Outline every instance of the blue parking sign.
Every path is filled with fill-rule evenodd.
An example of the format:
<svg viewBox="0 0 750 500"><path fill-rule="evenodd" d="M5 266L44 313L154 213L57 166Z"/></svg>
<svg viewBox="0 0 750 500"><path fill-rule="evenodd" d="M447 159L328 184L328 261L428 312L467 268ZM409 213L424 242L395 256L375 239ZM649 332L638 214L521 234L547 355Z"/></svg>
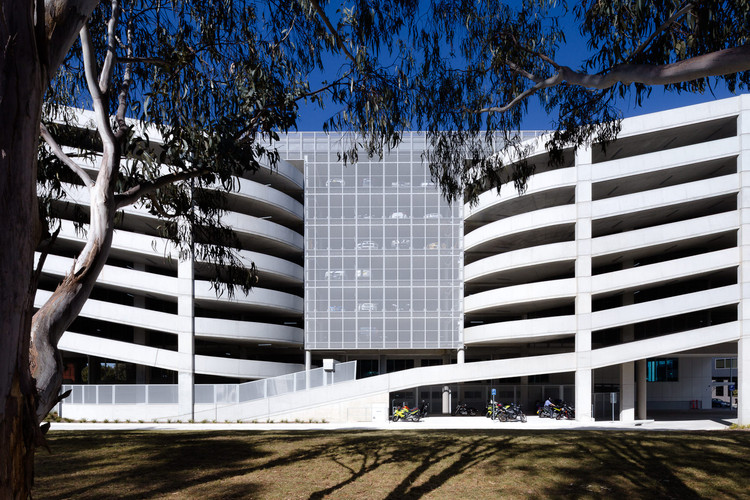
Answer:
<svg viewBox="0 0 750 500"><path fill-rule="evenodd" d="M494 396L496 395L496 389L492 388L494 389L491 389L491 395Z"/></svg>

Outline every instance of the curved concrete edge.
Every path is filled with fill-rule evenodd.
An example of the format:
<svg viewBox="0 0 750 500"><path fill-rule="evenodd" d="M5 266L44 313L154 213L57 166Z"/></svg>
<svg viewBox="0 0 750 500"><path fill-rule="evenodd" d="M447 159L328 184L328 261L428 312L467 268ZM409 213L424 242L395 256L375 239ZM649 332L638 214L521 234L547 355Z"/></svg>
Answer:
<svg viewBox="0 0 750 500"><path fill-rule="evenodd" d="M260 168L272 174L279 175L286 178L294 183L301 189L304 185L304 176L296 167L286 160L280 158L274 169L265 161L260 161ZM139 137L147 138L150 142L161 145L165 141L162 135L154 125L143 124L139 121L128 118L126 120L132 128L135 134ZM92 111L81 108L71 108L71 115L74 119L73 125L80 128L86 128L92 131L96 131L96 119L95 115ZM129 161L126 157L123 162ZM64 123L58 120L57 123Z"/></svg>
<svg viewBox="0 0 750 500"><path fill-rule="evenodd" d="M114 230L112 249L140 255L151 258L155 257L163 259L165 266L171 259L175 264L179 256L179 250L169 241L163 238L121 230ZM301 284L303 280L304 274L301 266L280 258L262 253L241 250L237 253L242 261L248 263L255 263L260 272L297 281ZM84 245L85 239L76 234L74 224L69 221L61 221L62 228L58 236L59 240L73 241ZM72 258L69 263L72 267Z"/></svg>
<svg viewBox="0 0 750 500"><path fill-rule="evenodd" d="M466 265L464 269L464 281L468 283L472 281L489 275L501 273L505 271L530 268L556 262L575 260L577 248L575 241L548 244L497 254Z"/></svg>
<svg viewBox="0 0 750 500"><path fill-rule="evenodd" d="M278 210L282 210L291 216L301 221L304 216L303 205L292 197L270 186L265 185L249 179L239 178L239 189L228 194L242 199L255 201L273 207Z"/></svg>
<svg viewBox="0 0 750 500"><path fill-rule="evenodd" d="M683 258L596 275L591 278L591 290L593 295L628 289L645 285L654 285L683 277L697 275L732 267L739 265L739 248L735 247Z"/></svg>
<svg viewBox="0 0 750 500"><path fill-rule="evenodd" d="M303 267L295 263L276 257L270 255L242 250L239 254L240 259L247 265L254 263L256 266L261 277L265 274L290 279L302 285L304 280L304 272Z"/></svg>
<svg viewBox="0 0 750 500"><path fill-rule="evenodd" d="M269 289L257 288L253 288L246 296L242 293L236 293L231 298L225 295L217 296L215 291L211 287L210 282L195 280L195 300L207 303L249 305L258 306L273 312L273 310L296 314L302 314L304 306L304 299L296 295Z"/></svg>
<svg viewBox="0 0 750 500"><path fill-rule="evenodd" d="M110 288L131 292L148 293L168 299L174 299L178 294L178 278L113 266L104 266L97 280L98 285L104 285ZM270 309L279 310L301 315L305 303L302 298L296 295L269 289L259 288L254 288L246 295L239 293L230 298L225 295L218 295L211 287L210 283L205 281L196 281L196 299L201 301L227 304L231 303L266 307ZM73 260L69 258L50 255L45 263L44 272L56 276L64 276L71 268Z"/></svg>
<svg viewBox="0 0 750 500"><path fill-rule="evenodd" d="M269 343L302 346L304 334L301 328L291 326L256 322L200 317L195 317L196 338L204 338L250 342ZM123 324L133 327L159 331L176 335L191 328L190 319L182 316L130 306L89 299L83 306L80 317ZM39 290L35 297L35 307L41 307L52 295L51 291Z"/></svg>
<svg viewBox="0 0 750 500"><path fill-rule="evenodd" d="M156 296L167 298L174 298L178 293L178 278L109 265L105 265L97 279L97 284L120 290L150 293ZM54 255L48 255L43 268L44 273L62 277L72 269L73 259Z"/></svg>
<svg viewBox="0 0 750 500"><path fill-rule="evenodd" d="M622 252L685 240L689 239L739 229L739 212L726 212L662 225L639 229L622 233L617 233L592 239L592 256L598 257L618 252Z"/></svg>
<svg viewBox="0 0 750 500"><path fill-rule="evenodd" d="M642 174L650 174L658 171L681 167L688 167L692 164L736 156L740 149L738 136L732 136L727 138L660 151L598 163L597 168L592 170L592 179L594 183Z"/></svg>
<svg viewBox="0 0 750 500"><path fill-rule="evenodd" d="M476 229L464 237L464 251L469 252L475 247L493 240L515 234L548 227L575 223L577 213L575 205L563 205L521 214L496 221Z"/></svg>
<svg viewBox="0 0 750 500"><path fill-rule="evenodd" d="M591 326L592 330L600 330L693 312L733 304L740 303L740 285L728 285L728 286L651 301L598 311L592 313Z"/></svg>
<svg viewBox="0 0 750 500"><path fill-rule="evenodd" d="M527 188L524 192L524 196L543 192L556 189L575 186L576 182L575 167L567 167L569 168L558 169L533 175L528 181ZM484 211L499 205L518 198L520 196L510 183L503 185L504 189L499 193L495 190L486 191L479 195L476 204L464 204L464 219L469 220L474 217L480 216Z"/></svg>
<svg viewBox="0 0 750 500"><path fill-rule="evenodd" d="M685 351L733 341L738 341L740 337L740 330L738 321L689 331L666 335L593 350L591 356L591 368L599 368L648 358L664 356Z"/></svg>
<svg viewBox="0 0 750 500"><path fill-rule="evenodd" d="M265 172L271 175L278 175L290 181L300 189L304 189L304 174L289 161L288 160L280 159L275 167L273 168L266 163L261 163L261 169Z"/></svg>
<svg viewBox="0 0 750 500"><path fill-rule="evenodd" d="M196 338L252 341L302 346L304 339L304 332L302 328L284 325L270 324L254 322L211 318L195 317Z"/></svg>
<svg viewBox="0 0 750 500"><path fill-rule="evenodd" d="M672 205L724 195L738 192L739 188L738 173L724 176L696 181L687 183L599 200L592 202L592 219L594 220L665 207Z"/></svg>
<svg viewBox="0 0 750 500"><path fill-rule="evenodd" d="M176 334L190 329L190 323L189 318L167 313L93 299L87 299L79 315L80 317L128 325L133 327L161 331L167 333ZM51 297L53 292L38 289L35 299L35 307L40 307Z"/></svg>
<svg viewBox="0 0 750 500"><path fill-rule="evenodd" d="M61 350L154 367L176 371L191 371L192 360L190 355L164 349L145 346L66 331L63 335L58 345ZM195 373L202 374L250 379L267 378L298 372L304 369L304 365L229 358L224 358L196 355L194 361Z"/></svg>
<svg viewBox="0 0 750 500"><path fill-rule="evenodd" d="M236 233L260 237L301 252L303 248L303 236L296 232L286 227L264 219L234 212L229 212L221 217L221 222L233 228ZM86 186L68 185L66 189L68 200L82 206L89 206L89 198ZM144 209L128 206L119 211L125 214L141 217L155 222L159 220Z"/></svg>
<svg viewBox="0 0 750 500"><path fill-rule="evenodd" d="M619 137L637 136L661 130L709 121L725 117L736 116L743 107L743 95L682 107L677 109L673 109L631 117L623 120Z"/></svg>
<svg viewBox="0 0 750 500"><path fill-rule="evenodd" d="M482 292L464 297L464 313L478 312L489 309L527 303L547 301L574 297L576 293L576 283L575 278L563 279L511 286Z"/></svg>
<svg viewBox="0 0 750 500"><path fill-rule="evenodd" d="M525 339L556 338L561 338L575 335L577 325L575 316L571 315L512 321L479 325L464 328L464 344L469 345L475 345L525 341Z"/></svg>
<svg viewBox="0 0 750 500"><path fill-rule="evenodd" d="M261 237L268 240L287 247L296 251L302 252L304 244L302 235L286 227L268 220L255 217L234 212L230 212L222 217L222 222L227 225L233 228L237 234L243 234L249 236Z"/></svg>

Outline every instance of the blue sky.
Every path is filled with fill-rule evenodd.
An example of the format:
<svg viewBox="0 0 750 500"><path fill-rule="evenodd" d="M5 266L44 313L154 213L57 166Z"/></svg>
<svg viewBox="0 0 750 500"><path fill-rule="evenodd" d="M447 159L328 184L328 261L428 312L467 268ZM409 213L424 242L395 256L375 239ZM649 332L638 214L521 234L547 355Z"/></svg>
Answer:
<svg viewBox="0 0 750 500"><path fill-rule="evenodd" d="M643 99L642 106L636 107L632 98L620 99L619 107L624 117L635 116L730 97L735 94L729 93L723 85L719 84L714 90L713 95L710 91L703 94L663 92L662 87L654 87L649 97ZM557 61L573 68L579 67L582 60L581 54L588 52L585 42L579 34L577 26L571 25L570 29L565 31L567 42L565 48L558 51ZM321 131L324 120L333 115L338 109L329 104L324 110L320 110L317 105L310 105L306 106L302 102L298 124L298 131ZM546 113L538 104L535 96L529 100L529 110L524 120L523 130L546 130L552 127L550 119ZM323 78L333 79L336 75L331 75ZM337 70L339 64L333 64ZM520 0L510 0L510 2L517 2Z"/></svg>

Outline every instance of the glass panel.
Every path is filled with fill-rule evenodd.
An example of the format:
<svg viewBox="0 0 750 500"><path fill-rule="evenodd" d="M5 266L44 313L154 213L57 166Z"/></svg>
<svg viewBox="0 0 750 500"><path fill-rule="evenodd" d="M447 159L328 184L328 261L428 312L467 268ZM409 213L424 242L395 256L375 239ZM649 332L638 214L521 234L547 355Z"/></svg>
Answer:
<svg viewBox="0 0 750 500"><path fill-rule="evenodd" d="M383 160L362 158L359 163L343 167L337 156L347 143L345 136L305 133L317 150L305 151L305 185L318 188L305 190L305 207L315 214L314 226L305 232L305 262L315 261L315 269L307 269L305 285L306 313L305 348L312 350L339 349L414 349L432 346L448 349L461 345L462 322L455 319L461 316L461 204L448 205L438 191L421 159L425 142L423 136L407 133L398 149L387 154ZM303 135L291 134L281 141L287 144L286 150L299 151ZM424 315L428 313L440 328L425 328Z"/></svg>

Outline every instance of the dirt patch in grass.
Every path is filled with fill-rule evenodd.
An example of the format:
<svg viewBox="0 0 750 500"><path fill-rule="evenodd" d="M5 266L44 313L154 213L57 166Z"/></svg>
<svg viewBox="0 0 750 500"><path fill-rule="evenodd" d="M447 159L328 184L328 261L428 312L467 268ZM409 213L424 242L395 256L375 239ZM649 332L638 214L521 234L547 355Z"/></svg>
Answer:
<svg viewBox="0 0 750 500"><path fill-rule="evenodd" d="M49 439L53 455L41 450L37 453L34 495L38 498L271 498L286 499L309 498L479 498L498 493L511 498L748 498L750 432L653 433L649 432L439 431L285 432L252 430L219 432L114 431L50 432Z"/></svg>

